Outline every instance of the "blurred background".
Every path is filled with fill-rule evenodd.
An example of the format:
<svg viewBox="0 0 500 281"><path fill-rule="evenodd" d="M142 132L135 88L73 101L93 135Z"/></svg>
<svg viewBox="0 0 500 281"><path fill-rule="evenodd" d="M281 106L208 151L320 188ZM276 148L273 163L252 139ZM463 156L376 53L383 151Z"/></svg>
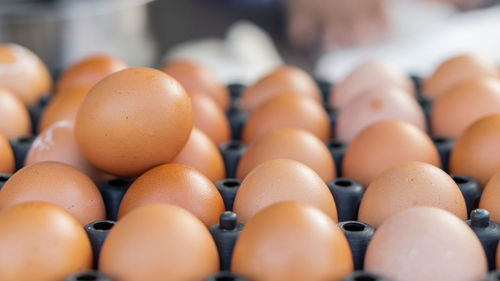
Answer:
<svg viewBox="0 0 500 281"><path fill-rule="evenodd" d="M500 62L500 1L485 0L193 0L61 0L30 1L0 0L0 42L14 42L30 48L46 62L55 75L77 59L96 52L115 54L135 66L158 66L167 58L186 57L198 61L212 68L224 82L250 83L282 62L298 65L320 78L333 81L341 79L360 62L373 58L387 59L413 74L426 75L440 62L449 57L462 53L477 53Z"/></svg>

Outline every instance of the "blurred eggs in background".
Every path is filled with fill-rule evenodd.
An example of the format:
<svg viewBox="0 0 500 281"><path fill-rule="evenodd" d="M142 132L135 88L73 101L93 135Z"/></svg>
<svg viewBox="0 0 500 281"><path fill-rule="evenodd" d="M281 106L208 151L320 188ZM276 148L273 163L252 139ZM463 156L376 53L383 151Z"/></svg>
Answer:
<svg viewBox="0 0 500 281"><path fill-rule="evenodd" d="M193 93L189 93L191 100L193 115L193 125L202 131L214 141L218 145L228 141L231 139L231 129L227 118L224 111L210 98L206 95Z"/></svg>
<svg viewBox="0 0 500 281"><path fill-rule="evenodd" d="M8 90L2 89L0 87L0 133L4 135L8 139L17 137L21 137L30 135L31 131L31 120L28 111L26 107L20 98Z"/></svg>
<svg viewBox="0 0 500 281"><path fill-rule="evenodd" d="M479 208L487 210L490 214L491 220L495 222L500 224L500 169L491 178L488 182L483 191L479 204Z"/></svg>
<svg viewBox="0 0 500 281"><path fill-rule="evenodd" d="M15 167L15 163L14 156L11 146L10 146L8 141L0 132L0 173L10 173L14 172Z"/></svg>

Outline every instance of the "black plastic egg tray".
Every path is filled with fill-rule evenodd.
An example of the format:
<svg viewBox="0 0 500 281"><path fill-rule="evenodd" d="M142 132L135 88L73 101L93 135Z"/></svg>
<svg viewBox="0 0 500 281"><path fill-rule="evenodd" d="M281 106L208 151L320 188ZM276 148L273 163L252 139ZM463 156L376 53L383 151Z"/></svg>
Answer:
<svg viewBox="0 0 500 281"><path fill-rule="evenodd" d="M239 137L248 115L239 108L236 102L245 86L238 84L228 85L233 102L227 113L232 132L232 140L219 146L226 167L227 179L217 182L216 186L223 198L226 210L220 217L220 222L209 229L216 243L219 253L221 270L218 274L208 277L205 281L246 281L243 277L230 273L230 263L233 247L243 226L237 222L237 215L232 212L233 202L241 181L234 178L237 165L246 148L245 144L239 141ZM346 236L352 251L354 262L355 272L342 280L349 281L381 281L385 279L369 273L362 272L364 256L368 244L374 233L374 229L370 225L356 220L358 210L364 191L363 187L357 182L351 179L340 177L326 183L335 200L338 214L339 226ZM488 212L477 208L481 194L481 190L476 180L469 177L458 175L451 175L459 187L466 201L467 210L471 217L467 222L478 236L484 248L487 257L490 270L494 270L497 245L500 237L500 226L490 220ZM94 255L94 269L96 267L101 247L109 231L114 225L121 200L133 180L120 178L106 181L98 185L106 207L107 220L94 222L84 226L89 237ZM22 168L25 157L34 139L34 136L9 140L15 156L16 170ZM447 171L449 155L454 144L453 139L441 138L432 138L440 155L443 169ZM332 139L326 143L335 162L337 170L337 175L342 175L341 164L347 145ZM63 281L113 281L97 271L93 270L74 274ZM37 104L29 109L35 133L40 115L51 98L42 97ZM412 77L418 93L417 98L428 120L432 103L421 94L420 87L420 78ZM324 104L328 104L328 95L332 86L329 82L317 81L323 95ZM334 129L337 115L337 110L326 108ZM484 280L500 280L500 272L492 271ZM0 188L9 178L11 174L0 174Z"/></svg>

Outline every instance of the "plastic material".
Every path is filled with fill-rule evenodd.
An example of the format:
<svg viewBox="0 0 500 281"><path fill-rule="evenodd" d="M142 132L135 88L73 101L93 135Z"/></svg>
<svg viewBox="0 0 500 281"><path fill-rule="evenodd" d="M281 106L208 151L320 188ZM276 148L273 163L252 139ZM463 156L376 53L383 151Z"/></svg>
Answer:
<svg viewBox="0 0 500 281"><path fill-rule="evenodd" d="M240 139L242 130L245 123L248 117L248 113L237 106L232 106L226 114L227 118L228 118L231 130L232 138L234 140L238 140Z"/></svg>
<svg viewBox="0 0 500 281"><path fill-rule="evenodd" d="M0 191L1 189L7 180L10 178L11 174L1 173L0 174Z"/></svg>
<svg viewBox="0 0 500 281"><path fill-rule="evenodd" d="M122 199L124 195L133 181L129 179L118 178L116 179L107 180L98 184L98 188L103 198L106 209L106 218L109 220L116 221L117 216L119 207Z"/></svg>
<svg viewBox="0 0 500 281"><path fill-rule="evenodd" d="M342 176L342 162L345 152L347 148L347 144L336 140L330 140L326 142L326 144L334 160L336 168L336 173L338 177Z"/></svg>
<svg viewBox="0 0 500 281"><path fill-rule="evenodd" d="M20 169L24 166L24 162L27 154L33 142L36 137L32 134L31 136L15 138L9 140L9 143L13 151L15 160L15 169L16 171Z"/></svg>
<svg viewBox="0 0 500 281"><path fill-rule="evenodd" d="M232 273L228 271L222 271L220 272L215 274L205 279L205 281L246 281L248 280L243 277L234 273Z"/></svg>
<svg viewBox="0 0 500 281"><path fill-rule="evenodd" d="M90 271L85 271L76 273L66 278L64 281L112 281L110 278L99 272L95 270L88 270Z"/></svg>
<svg viewBox="0 0 500 281"><path fill-rule="evenodd" d="M233 205L235 197L241 183L241 181L237 179L231 178L230 179L226 179L216 182L215 185L222 197L224 202L225 207L227 211L232 211L233 209Z"/></svg>
<svg viewBox="0 0 500 281"><path fill-rule="evenodd" d="M410 77L414 85L415 91L417 93L421 94L422 89L423 79L422 77L414 74L411 74Z"/></svg>
<svg viewBox="0 0 500 281"><path fill-rule="evenodd" d="M484 281L496 281L500 280L500 271L493 271L489 273L483 280Z"/></svg>
<svg viewBox="0 0 500 281"><path fill-rule="evenodd" d="M332 128L331 133L331 137L334 138L335 138L335 134L334 136L336 130L335 130L339 114L339 110L334 108L327 108L326 112L327 112L331 128Z"/></svg>
<svg viewBox="0 0 500 281"><path fill-rule="evenodd" d="M479 202L482 192L478 182L474 179L470 177L459 175L451 175L452 178L458 186L465 200L466 205L467 209L468 219L472 211L478 207Z"/></svg>
<svg viewBox="0 0 500 281"><path fill-rule="evenodd" d="M385 281L387 280L383 278L374 274L361 271L356 271L351 274L345 277L342 281Z"/></svg>
<svg viewBox="0 0 500 281"><path fill-rule="evenodd" d="M235 177L236 173L237 166L240 159L244 153L246 149L246 145L239 141L232 140L228 142L224 143L219 146L219 149L223 158L226 170L226 177L231 178Z"/></svg>
<svg viewBox="0 0 500 281"><path fill-rule="evenodd" d="M429 123L432 106L432 101L424 94L419 94L417 97L417 101L421 107L423 111L427 121L428 129L429 127L430 121Z"/></svg>
<svg viewBox="0 0 500 281"><path fill-rule="evenodd" d="M476 209L471 212L471 219L466 222L471 227L478 237L485 251L486 256L488 261L488 266L489 270L495 270L495 260L497 249L498 242L500 238L500 225L490 220L490 215L488 211L484 209ZM495 280L500 280L500 279L492 279Z"/></svg>
<svg viewBox="0 0 500 281"><path fill-rule="evenodd" d="M357 219L359 205L362 199L364 192L364 190L361 184L351 179L345 178L337 178L327 183L327 185L334 198L336 205L338 217L338 222L347 221L353 221Z"/></svg>
<svg viewBox="0 0 500 281"><path fill-rule="evenodd" d="M316 81L317 85L320 90L322 98L322 100L324 104L328 104L329 102L329 100L330 92L333 86L331 82L321 79L316 79Z"/></svg>
<svg viewBox="0 0 500 281"><path fill-rule="evenodd" d="M28 110L32 124L32 131L35 135L38 131L38 125L42 114L45 108L48 104L52 98L53 97L49 95L45 95L41 97L40 98L36 104L28 108Z"/></svg>
<svg viewBox="0 0 500 281"><path fill-rule="evenodd" d="M432 140L438 151L440 157L442 169L447 172L448 172L449 164L449 160L450 154L454 146L455 142L456 141L450 138L438 137L433 137Z"/></svg>
<svg viewBox="0 0 500 281"><path fill-rule="evenodd" d="M357 221L346 221L338 224L341 229L344 233L348 241L353 256L354 266L354 270L361 270L363 267L364 259L367 247L374 233L374 229L369 225L365 223Z"/></svg>
<svg viewBox="0 0 500 281"><path fill-rule="evenodd" d="M232 83L227 86L232 100L235 100L240 97L245 87L245 85L238 83Z"/></svg>
<svg viewBox="0 0 500 281"><path fill-rule="evenodd" d="M233 249L236 241L240 233L243 228L242 224L237 223L237 216L235 212L226 211L220 215L220 219L219 223L214 225L209 228L209 230L215 241L219 255L220 263L221 270L230 270L230 266Z"/></svg>
<svg viewBox="0 0 500 281"><path fill-rule="evenodd" d="M84 228L89 238L91 245L93 254L94 264L94 268L97 268L98 263L98 259L102 245L112 227L114 226L115 222L107 220L98 221L87 224Z"/></svg>

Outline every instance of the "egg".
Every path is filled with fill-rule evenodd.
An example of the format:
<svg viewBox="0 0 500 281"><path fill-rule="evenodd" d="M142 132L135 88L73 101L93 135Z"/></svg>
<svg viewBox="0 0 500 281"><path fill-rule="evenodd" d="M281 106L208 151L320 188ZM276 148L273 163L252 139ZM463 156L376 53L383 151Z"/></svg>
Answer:
<svg viewBox="0 0 500 281"><path fill-rule="evenodd" d="M297 67L289 65L284 65L277 68L270 73L261 78L253 84L245 88L241 96L239 103L242 109L249 111L252 111L271 99L278 95L285 94L292 94L310 98L319 103L323 102L319 88L313 79L304 71Z"/></svg>
<svg viewBox="0 0 500 281"><path fill-rule="evenodd" d="M430 206L444 209L454 214L462 220L467 220L467 211L464 198L460 190L454 180L442 170L430 164L419 162L408 162L389 169L383 172L373 180L367 188L359 206L359 210L358 219L369 224L375 228L379 227L381 224L391 216L405 209L415 206Z"/></svg>
<svg viewBox="0 0 500 281"><path fill-rule="evenodd" d="M91 87L104 78L111 74L129 67L127 63L121 59L110 55L100 54L95 54L83 58L69 66L61 75L57 82L57 88L58 94L64 94L68 90L74 87L87 86Z"/></svg>
<svg viewBox="0 0 500 281"><path fill-rule="evenodd" d="M189 93L194 92L204 94L212 99L224 110L229 110L230 100L229 90L218 79L211 71L200 64L187 60L182 60L180 59L171 61L164 65L161 70L168 74L178 81L186 90Z"/></svg>
<svg viewBox="0 0 500 281"><path fill-rule="evenodd" d="M294 128L279 128L268 133L250 143L245 152L239 161L237 166L236 177L240 179L244 178L257 166L269 160L283 158L299 161L314 170L325 182L334 179L336 175L335 163L326 145L321 140L311 133L302 129Z"/></svg>
<svg viewBox="0 0 500 281"><path fill-rule="evenodd" d="M48 94L52 86L52 81L48 70L44 63L36 55L26 48L16 44L8 43L0 44L0 83L1 87L17 95L27 107L35 104L41 96Z"/></svg>
<svg viewBox="0 0 500 281"><path fill-rule="evenodd" d="M0 132L0 173L10 173L14 172L15 166L15 161L13 152L11 147L7 139Z"/></svg>
<svg viewBox="0 0 500 281"><path fill-rule="evenodd" d="M335 135L336 139L344 142L349 142L361 131L368 126L382 120L400 120L405 121L414 125L423 131L427 131L426 120L423 111L415 99L399 88L386 88L380 87L378 88L361 93L352 99L348 104L341 108L337 118Z"/></svg>
<svg viewBox="0 0 500 281"><path fill-rule="evenodd" d="M211 99L205 95L190 93L193 113L193 125L205 133L208 136L218 145L228 141L231 139L231 131L229 122L223 110Z"/></svg>
<svg viewBox="0 0 500 281"><path fill-rule="evenodd" d="M31 120L27 109L21 99L10 91L0 88L0 133L4 135L7 139L13 138L27 136L31 134Z"/></svg>
<svg viewBox="0 0 500 281"><path fill-rule="evenodd" d="M40 132L45 130L54 123L63 120L69 121L70 123L74 123L78 110L88 92L89 92L92 86L75 86L65 91L66 93L56 95L49 103L46 107L41 116L38 126L38 131Z"/></svg>
<svg viewBox="0 0 500 281"><path fill-rule="evenodd" d="M413 83L409 76L396 66L386 61L374 60L370 60L359 65L345 78L330 90L329 106L332 108L342 108L357 96L365 91L391 87L399 89L406 94L413 96L415 91Z"/></svg>
<svg viewBox="0 0 500 281"><path fill-rule="evenodd" d="M486 184L495 173L500 170L500 114L495 114L484 117L475 122L466 129L462 135L458 138L450 155L449 166L450 173L469 176L477 180L483 189Z"/></svg>
<svg viewBox="0 0 500 281"><path fill-rule="evenodd" d="M99 270L114 280L127 281L162 280L166 281L201 280L219 271L219 259L217 249L213 239L204 224L188 211L176 206L165 204L152 204L135 209L118 221L110 231L102 247L99 259Z"/></svg>
<svg viewBox="0 0 500 281"><path fill-rule="evenodd" d="M432 108L430 121L433 134L437 136L454 138L458 138L465 130L472 123L485 116L496 113L500 113L500 80L487 77L473 77L458 82L442 95L436 99Z"/></svg>
<svg viewBox="0 0 500 281"><path fill-rule="evenodd" d="M0 280L5 281L35 280L46 281L62 280L74 272L92 269L92 249L86 233L78 221L67 212L55 205L43 202L26 202L9 208L0 212L0 258Z"/></svg>
<svg viewBox="0 0 500 281"><path fill-rule="evenodd" d="M242 132L242 140L248 143L259 138L268 132L278 128L291 127L302 128L314 134L320 139L325 141L329 139L331 130L328 116L321 104L309 98L297 95L280 95L269 100L253 111L248 118Z"/></svg>
<svg viewBox="0 0 500 281"><path fill-rule="evenodd" d="M201 172L213 182L220 181L226 177L225 165L221 154L218 148L215 144L206 134L194 127L188 140L188 141L179 154L176 155L175 158L170 161L170 163L177 163L192 167Z"/></svg>
<svg viewBox="0 0 500 281"><path fill-rule="evenodd" d="M365 258L364 271L375 273L388 280L399 281L447 280L467 281L474 280L481 280L487 273L487 261L481 243L470 227L463 221L447 211L438 208L421 206L408 209L396 214L388 219L378 228L368 246Z"/></svg>
<svg viewBox="0 0 500 281"><path fill-rule="evenodd" d="M75 122L75 133L78 146L83 155L97 168L113 175L125 177L135 176L159 164L167 163L179 153L188 140L193 124L193 116L190 99L180 84L171 77L161 71L149 68L130 68L113 74L99 82L86 96L78 111Z"/></svg>
<svg viewBox="0 0 500 281"><path fill-rule="evenodd" d="M500 77L500 73L493 62L485 58L475 55L467 55L454 56L440 64L428 78L424 80L423 87L423 91L427 97L433 100L441 96L457 83L465 79L475 77L492 77L496 78Z"/></svg>
<svg viewBox="0 0 500 281"><path fill-rule="evenodd" d="M74 216L83 226L91 222L105 219L105 210L103 201L100 193L95 184L84 174L77 169L67 164L56 162L40 162L21 169L11 176L3 186L0 193L0 211L13 205L29 201L42 201L52 203L64 209Z"/></svg>
<svg viewBox="0 0 500 281"><path fill-rule="evenodd" d="M224 203L221 196L212 182L206 177L195 169L181 164L165 164L156 167L146 172L140 176L134 181L125 194L121 202L118 214L118 220L122 219L126 214L139 207L150 204L161 203L167 203L179 206L189 211L204 223L208 227L218 223L220 214L225 211Z"/></svg>
<svg viewBox="0 0 500 281"><path fill-rule="evenodd" d="M432 141L424 132L413 125L403 121L395 120L384 120L373 124L361 131L349 144L346 150L342 163L342 176L353 179L361 183L365 187L383 171L397 165L410 161L419 161L431 164L440 168L440 160L438 152Z"/></svg>
<svg viewBox="0 0 500 281"><path fill-rule="evenodd" d="M231 263L231 270L245 277L249 280L270 281L301 281L305 280L314 281L328 280L339 281L353 271L353 263L351 251L344 235L340 229L330 217L314 207L298 202L287 201L273 204L260 211L252 218L248 222L243 229L235 245Z"/></svg>
<svg viewBox="0 0 500 281"><path fill-rule="evenodd" d="M500 170L494 174L488 182L484 189L479 202L479 208L484 209L489 211L491 220L495 222L500 224Z"/></svg>
<svg viewBox="0 0 500 281"><path fill-rule="evenodd" d="M265 207L277 202L293 200L309 204L318 208L328 215L332 220L337 221L337 212L335 203L331 194L327 186L320 176L307 166L297 161L288 159L274 159L263 163L252 170L245 178L242 182L236 194L233 206L233 210L238 216L238 221L244 224L255 214Z"/></svg>
<svg viewBox="0 0 500 281"><path fill-rule="evenodd" d="M80 152L76 143L73 125L68 121L63 120L55 123L42 132L36 137L27 154L26 157L24 166L29 166L35 163L46 161L56 161L70 165L78 169L89 177L95 182L99 182L103 177L103 173L95 168Z"/></svg>

